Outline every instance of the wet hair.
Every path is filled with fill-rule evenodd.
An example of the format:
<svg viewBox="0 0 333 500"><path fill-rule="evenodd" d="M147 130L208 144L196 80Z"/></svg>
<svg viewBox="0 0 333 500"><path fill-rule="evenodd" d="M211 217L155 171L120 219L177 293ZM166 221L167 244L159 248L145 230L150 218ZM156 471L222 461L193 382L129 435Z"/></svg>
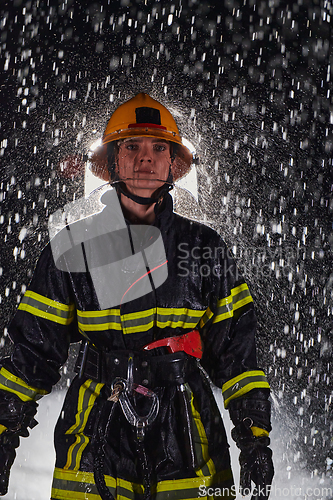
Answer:
<svg viewBox="0 0 333 500"><path fill-rule="evenodd" d="M107 143L107 159L108 169L110 176L110 180L114 180L116 176L116 159L118 155L119 149L119 145L115 141Z"/></svg>

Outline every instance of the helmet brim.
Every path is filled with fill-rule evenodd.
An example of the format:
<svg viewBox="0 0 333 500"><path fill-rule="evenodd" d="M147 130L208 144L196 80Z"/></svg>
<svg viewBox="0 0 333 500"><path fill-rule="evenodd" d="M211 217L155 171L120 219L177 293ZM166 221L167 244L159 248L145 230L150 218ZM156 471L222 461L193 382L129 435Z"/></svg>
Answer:
<svg viewBox="0 0 333 500"><path fill-rule="evenodd" d="M129 138L140 137L151 137L169 141L174 142L181 145L182 144L180 135L174 131L167 130L167 128L161 126L150 124L146 126L142 125L132 126L129 128L120 129L114 132L104 135L102 142L104 144L111 142L125 139Z"/></svg>

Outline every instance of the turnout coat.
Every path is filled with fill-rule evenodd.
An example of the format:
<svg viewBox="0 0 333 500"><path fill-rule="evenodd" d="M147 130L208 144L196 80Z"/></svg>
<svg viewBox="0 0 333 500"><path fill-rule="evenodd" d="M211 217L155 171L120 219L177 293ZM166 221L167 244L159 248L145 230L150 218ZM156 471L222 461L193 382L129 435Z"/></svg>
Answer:
<svg viewBox="0 0 333 500"><path fill-rule="evenodd" d="M55 431L56 462L51 496L53 500L75 500L104 498L174 500L193 498L212 498L208 488L221 488L225 497L232 497L235 493L224 426L212 392L209 379L222 390L226 407L233 398L251 397L251 390L269 387L264 374L257 366L255 343L256 321L252 297L225 244L218 234L206 226L182 217L173 212L171 195L167 194L156 210L155 226L159 229L164 245L168 273L165 281L143 296L111 308L101 309L89 270L82 272L67 271L56 266L50 243L42 252L29 288L23 297L9 329L14 348L11 357L3 359L0 374L0 388L26 401L38 399L49 392L59 379L59 369L66 362L70 342L87 341L101 357L96 365L90 352L86 365L71 383ZM117 375L124 377L124 360L131 356L135 359L136 366L147 366L147 359L154 357L157 363L148 366L146 380L134 380L141 388L144 384L159 397L159 409L157 416L144 430L144 436L139 439L135 428L127 420L117 398L110 402L111 383ZM203 346L203 355L200 363L192 356L184 353L170 354L164 348L148 351L143 361L141 356L145 345L159 339L186 334L194 329L199 330ZM177 357L188 363L182 379L168 381L168 363ZM147 414L152 400L138 391L132 401L138 413ZM96 368L102 358L104 376ZM93 223L100 216L93 215Z"/></svg>

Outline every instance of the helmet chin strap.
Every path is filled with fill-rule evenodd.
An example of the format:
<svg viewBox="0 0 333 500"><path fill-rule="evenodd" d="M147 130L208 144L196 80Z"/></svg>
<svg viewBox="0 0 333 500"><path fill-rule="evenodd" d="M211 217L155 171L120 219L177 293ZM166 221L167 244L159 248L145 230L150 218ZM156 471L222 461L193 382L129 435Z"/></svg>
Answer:
<svg viewBox="0 0 333 500"><path fill-rule="evenodd" d="M130 193L126 188L126 183L122 180L118 178L111 183L113 186L115 183L117 192L122 194L128 198L141 205L148 205L156 203L167 193L174 188L173 182L173 178L171 170L171 166L170 165L169 173L168 177L163 186L159 188L157 196L153 197L143 197Z"/></svg>

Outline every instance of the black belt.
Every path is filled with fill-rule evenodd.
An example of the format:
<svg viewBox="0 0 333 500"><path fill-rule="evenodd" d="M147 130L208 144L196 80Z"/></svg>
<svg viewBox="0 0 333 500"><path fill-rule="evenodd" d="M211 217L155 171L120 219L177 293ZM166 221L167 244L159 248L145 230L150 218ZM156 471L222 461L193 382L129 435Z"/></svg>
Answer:
<svg viewBox="0 0 333 500"><path fill-rule="evenodd" d="M189 374L197 369L197 360L184 352L180 352L163 355L153 355L147 352L124 350L118 350L110 352L100 351L90 344L81 345L75 368L75 372L85 377L110 385L116 377L127 379L128 361L131 355L133 358L133 383L151 388L172 384L182 384L186 382Z"/></svg>

